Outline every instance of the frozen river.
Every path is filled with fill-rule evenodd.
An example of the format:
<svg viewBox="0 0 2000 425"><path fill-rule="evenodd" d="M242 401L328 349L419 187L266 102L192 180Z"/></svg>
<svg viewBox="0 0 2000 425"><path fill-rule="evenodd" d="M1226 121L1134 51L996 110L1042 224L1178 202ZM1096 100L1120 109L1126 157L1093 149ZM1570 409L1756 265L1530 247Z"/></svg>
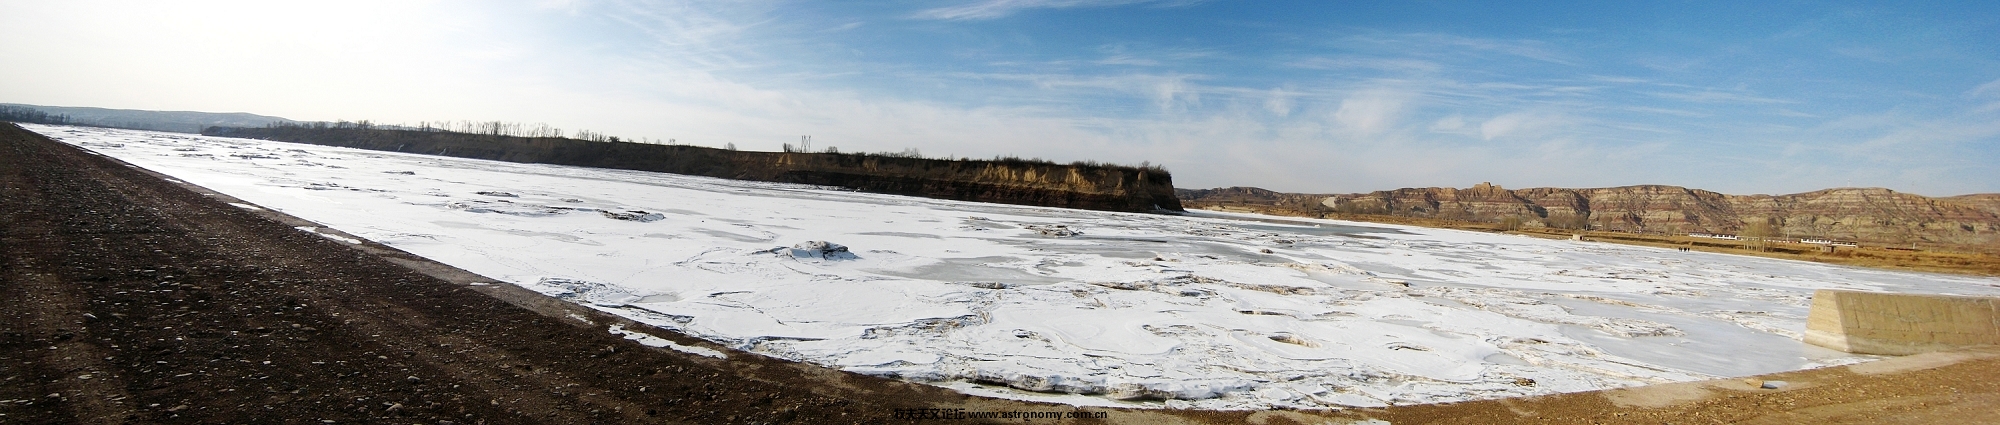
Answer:
<svg viewBox="0 0 2000 425"><path fill-rule="evenodd" d="M1377 224L1197 212L1178 217L959 202L852 192L825 188L627 171L509 163L153 132L29 125L30 130L254 203L493 278L747 351L864 373L935 384L977 394L1078 404L1207 408L1371 406L1507 397L1773 372L1867 360L1799 343L1811 291L1820 288L2000 296L2000 279L1895 272L1696 252Z"/></svg>

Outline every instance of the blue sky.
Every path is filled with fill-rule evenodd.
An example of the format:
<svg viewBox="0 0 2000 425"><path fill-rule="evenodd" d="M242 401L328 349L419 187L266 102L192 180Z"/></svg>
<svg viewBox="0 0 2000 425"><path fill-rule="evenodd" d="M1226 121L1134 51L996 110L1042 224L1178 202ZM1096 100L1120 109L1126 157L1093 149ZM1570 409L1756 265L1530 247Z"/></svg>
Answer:
<svg viewBox="0 0 2000 425"><path fill-rule="evenodd" d="M2000 190L2000 2L1354 2L1057 0L636 2L632 1L55 2L0 0L0 102L123 108L253 112L309 120L510 120L702 145L771 150L810 134L816 147L982 157L1000 155L1167 165L1181 187L1257 186L1284 191L1329 193L1490 182L1513 188L1673 184L1741 194L1790 193L1841 186L1881 187L1936 196Z"/></svg>

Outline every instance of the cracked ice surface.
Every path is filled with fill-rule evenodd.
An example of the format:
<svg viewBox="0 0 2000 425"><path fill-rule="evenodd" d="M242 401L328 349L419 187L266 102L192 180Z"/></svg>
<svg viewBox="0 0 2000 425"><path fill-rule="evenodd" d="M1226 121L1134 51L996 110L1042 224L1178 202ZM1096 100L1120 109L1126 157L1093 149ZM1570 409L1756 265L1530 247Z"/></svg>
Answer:
<svg viewBox="0 0 2000 425"><path fill-rule="evenodd" d="M1232 408L1371 406L1529 395L1772 372L1867 360L1800 344L1810 292L1821 288L2000 296L2000 279L1893 272L1705 253L1373 224L1212 213L1166 216L994 205L858 193L824 188L599 169L506 163L164 133L30 125L33 131L270 208L546 294L756 353L998 396L1100 405Z"/></svg>

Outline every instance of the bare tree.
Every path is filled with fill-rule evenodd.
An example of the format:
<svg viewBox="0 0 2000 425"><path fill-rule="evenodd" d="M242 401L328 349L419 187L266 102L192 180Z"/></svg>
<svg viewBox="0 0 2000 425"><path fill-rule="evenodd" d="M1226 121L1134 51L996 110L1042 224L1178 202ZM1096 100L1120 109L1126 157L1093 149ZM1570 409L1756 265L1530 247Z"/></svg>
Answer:
<svg viewBox="0 0 2000 425"><path fill-rule="evenodd" d="M1748 223L1740 234L1752 249L1761 252L1768 251L1771 240L1779 237L1781 232L1767 219L1758 219Z"/></svg>

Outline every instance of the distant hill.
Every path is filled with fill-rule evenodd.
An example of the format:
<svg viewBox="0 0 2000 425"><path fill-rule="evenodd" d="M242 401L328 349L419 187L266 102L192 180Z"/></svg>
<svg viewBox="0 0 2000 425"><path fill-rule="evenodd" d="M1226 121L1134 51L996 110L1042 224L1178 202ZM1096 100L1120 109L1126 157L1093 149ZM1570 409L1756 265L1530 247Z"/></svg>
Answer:
<svg viewBox="0 0 2000 425"><path fill-rule="evenodd" d="M115 109L88 107L66 107L0 103L4 106L33 109L52 115L68 116L68 124L104 127L188 133L199 133L204 128L212 126L239 127L259 127L274 123L292 123L296 121L279 117L242 113L219 113L184 111L158 111Z"/></svg>
<svg viewBox="0 0 2000 425"><path fill-rule="evenodd" d="M1155 166L1136 167L1088 162L1061 164L1046 161L999 157L993 160L926 158L919 155L818 152L758 152L691 146L584 140L556 137L528 137L429 130L384 129L357 123L311 123L262 127L210 127L202 133L208 135L515 162L566 165L685 174L743 180L795 183L842 187L863 191L984 202L1134 212L1181 211L1168 170Z"/></svg>
<svg viewBox="0 0 2000 425"><path fill-rule="evenodd" d="M1211 206L1256 206L1279 213L1313 216L1364 214L1490 222L1516 217L1529 227L1583 228L1665 234L1696 232L1733 234L1742 231L1749 223L1768 222L1789 237L1825 238L1887 245L1921 243L1957 246L1982 251L2000 251L2000 194L1977 194L1936 199L1879 188L1840 188L1785 195L1733 195L1675 186L1651 185L1583 189L1553 188L1507 189L1484 183L1468 188L1407 188L1358 194L1301 194L1276 192L1255 188L1177 189L1176 193L1188 208Z"/></svg>

